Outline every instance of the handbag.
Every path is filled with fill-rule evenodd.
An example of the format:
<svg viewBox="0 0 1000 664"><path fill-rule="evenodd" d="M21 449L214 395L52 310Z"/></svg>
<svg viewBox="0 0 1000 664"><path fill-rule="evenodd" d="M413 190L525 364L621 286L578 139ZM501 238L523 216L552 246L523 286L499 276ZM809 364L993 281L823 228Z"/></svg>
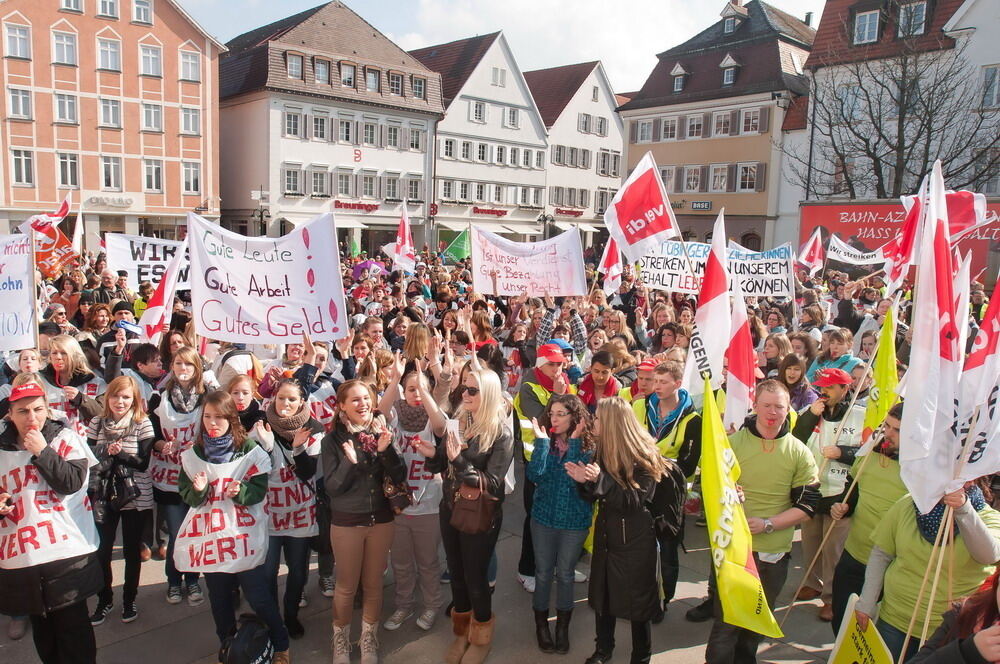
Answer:
<svg viewBox="0 0 1000 664"><path fill-rule="evenodd" d="M486 492L484 476L480 472L479 479L479 485L474 487L462 484L456 489L454 503L451 516L449 522L451 526L460 532L468 534L479 534L487 532L492 526L495 512L499 499Z"/></svg>
<svg viewBox="0 0 1000 664"><path fill-rule="evenodd" d="M117 463L114 468L113 475L111 482L111 493L107 499L108 504L118 512L127 505L140 497L141 491L136 483L133 475L131 469Z"/></svg>
<svg viewBox="0 0 1000 664"><path fill-rule="evenodd" d="M413 501L409 485L405 483L395 483L387 474L383 478L383 492L394 514L398 515L413 504Z"/></svg>

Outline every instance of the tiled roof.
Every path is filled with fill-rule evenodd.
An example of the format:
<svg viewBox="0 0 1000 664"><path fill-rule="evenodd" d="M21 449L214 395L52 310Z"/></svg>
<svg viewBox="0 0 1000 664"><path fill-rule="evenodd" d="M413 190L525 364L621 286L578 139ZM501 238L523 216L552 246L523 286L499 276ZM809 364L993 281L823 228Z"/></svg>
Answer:
<svg viewBox="0 0 1000 664"><path fill-rule="evenodd" d="M619 106L623 105L634 98L638 93L638 91L633 91L629 92L620 92L615 95Z"/></svg>
<svg viewBox="0 0 1000 664"><path fill-rule="evenodd" d="M927 3L927 28L922 35L904 40L897 38L897 10L887 8L898 4L875 0L827 0L812 52L806 64L807 68L816 69L820 67L887 58L899 54L904 48L914 53L953 48L955 42L946 36L942 29L949 19L963 5L963 0L939 0ZM880 9L884 14L878 41L862 45L853 45L854 16L856 12Z"/></svg>
<svg viewBox="0 0 1000 664"><path fill-rule="evenodd" d="M792 101L785 114L781 129L785 131L802 130L807 128L807 124L809 104L809 97L806 95L794 96Z"/></svg>
<svg viewBox="0 0 1000 664"><path fill-rule="evenodd" d="M501 33L497 32L414 50L409 53L429 69L441 74L444 104L446 108L458 94L489 48Z"/></svg>
<svg viewBox="0 0 1000 664"><path fill-rule="evenodd" d="M564 109L587 78L600 63L594 61L525 72L524 76L546 128L552 128Z"/></svg>
<svg viewBox="0 0 1000 664"><path fill-rule="evenodd" d="M741 22L734 32L727 35L724 31L724 20L720 20L685 42L658 54L660 58L708 49L722 48L737 43L762 38L780 37L797 42L806 47L810 47L817 32L802 21L759 0L752 0L743 7L747 10L747 19Z"/></svg>
<svg viewBox="0 0 1000 664"><path fill-rule="evenodd" d="M278 39L284 34L309 18L325 7L328 3L320 5L247 32L234 38L227 43L230 53L236 53L245 49L256 47L272 40Z"/></svg>

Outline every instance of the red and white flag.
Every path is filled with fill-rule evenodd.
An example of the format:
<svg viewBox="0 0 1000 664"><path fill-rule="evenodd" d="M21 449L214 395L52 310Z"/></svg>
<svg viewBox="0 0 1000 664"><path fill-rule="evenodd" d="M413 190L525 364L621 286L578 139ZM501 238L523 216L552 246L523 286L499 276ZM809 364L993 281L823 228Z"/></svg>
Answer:
<svg viewBox="0 0 1000 664"><path fill-rule="evenodd" d="M727 262L727 241L723 209L719 214L714 226L711 248L706 263L695 319L695 327L689 346L683 384L692 397L703 395L704 381L701 374L708 371L712 388L718 388L722 381L724 350L730 342L732 321L729 294L729 278Z"/></svg>
<svg viewBox="0 0 1000 664"><path fill-rule="evenodd" d="M963 356L955 308L953 256L949 244L948 213L940 161L936 161L930 176L918 230L919 243L915 255L917 265L916 298L913 305L911 355L906 384L905 411L900 436L901 476L921 513L929 512L947 492L957 489L962 483L954 479L958 452L958 438L953 428Z"/></svg>
<svg viewBox="0 0 1000 664"><path fill-rule="evenodd" d="M1000 472L1000 410L997 406L1000 401L1000 296L993 296L983 316L972 350L966 359L961 381L961 398L959 406L960 442L968 440L968 460L961 474L961 480L971 480L989 474ZM1000 280L992 292L999 293Z"/></svg>
<svg viewBox="0 0 1000 664"><path fill-rule="evenodd" d="M726 406L723 421L727 431L739 428L753 407L756 382L757 359L752 340L746 306L739 280L732 280L732 335L725 353L727 364L726 393Z"/></svg>
<svg viewBox="0 0 1000 664"><path fill-rule="evenodd" d="M677 223L652 154L647 151L617 193L605 212L604 219L612 238L616 240L621 251L629 262L637 262L646 254L659 248L661 242L680 236Z"/></svg>
<svg viewBox="0 0 1000 664"><path fill-rule="evenodd" d="M397 230L396 239L393 252L393 266L394 270L400 270L411 273L415 272L416 262L416 257L411 234L410 225L407 209L407 203L404 199L401 209L401 216Z"/></svg>
<svg viewBox="0 0 1000 664"><path fill-rule="evenodd" d="M604 250L597 272L604 274L603 290L607 296L611 296L619 290L622 282L623 268L620 251L614 238L609 238Z"/></svg>
<svg viewBox="0 0 1000 664"><path fill-rule="evenodd" d="M178 247L174 256L166 268L162 277L138 323L149 342L155 345L159 344L161 336L168 328L173 312L173 306L178 278L182 265L186 261L187 247L187 239Z"/></svg>
<svg viewBox="0 0 1000 664"><path fill-rule="evenodd" d="M822 267L825 261L826 253L823 244L820 228L818 226L813 232L808 240L801 249L797 261L808 268L810 276L814 276Z"/></svg>
<svg viewBox="0 0 1000 664"><path fill-rule="evenodd" d="M30 217L19 226L19 230L23 233L27 234L32 230L41 231L46 229L50 226L56 226L63 221L70 211L70 204L68 196L63 201L57 211L51 213L34 215Z"/></svg>

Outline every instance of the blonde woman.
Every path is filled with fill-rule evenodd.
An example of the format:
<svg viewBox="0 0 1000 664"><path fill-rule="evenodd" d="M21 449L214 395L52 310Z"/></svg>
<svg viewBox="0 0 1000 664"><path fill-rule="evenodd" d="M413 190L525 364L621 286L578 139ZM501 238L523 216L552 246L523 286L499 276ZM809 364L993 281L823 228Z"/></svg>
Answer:
<svg viewBox="0 0 1000 664"><path fill-rule="evenodd" d="M628 325L626 315L621 311L613 309L605 310L603 317L604 323L604 328L609 338L613 338L617 336L623 337L627 347L630 351L639 349L634 334Z"/></svg>
<svg viewBox="0 0 1000 664"><path fill-rule="evenodd" d="M586 660L588 664L603 664L610 661L615 644L615 623L618 618L630 620L632 629L632 662L648 662L651 654L650 621L659 609L657 577L657 545L652 514L647 507L652 498L656 485L667 470L668 461L661 457L652 438L634 416L629 404L619 396L599 400L592 429L597 439L595 462L586 464L566 462L567 474L582 485L581 492L587 499L598 504L588 601L596 616L597 650Z"/></svg>
<svg viewBox="0 0 1000 664"><path fill-rule="evenodd" d="M490 652L494 631L494 620L488 576L489 562L495 548L502 520L502 504L505 492L505 475L513 460L513 434L509 425L509 412L499 377L494 371L473 369L466 374L462 387L461 404L456 413L458 435L452 431L438 439L435 454L426 461L427 472L443 474L443 494L439 511L442 536L450 575L454 607L451 616L455 638L445 657L447 664L481 664ZM485 532L472 534L460 531L451 524L456 492L462 486L481 488L496 500L492 523Z"/></svg>
<svg viewBox="0 0 1000 664"><path fill-rule="evenodd" d="M412 362L419 359L423 359L427 356L430 343L430 329L427 325L420 323L414 323L408 327L403 346L403 357L406 362Z"/></svg>
<svg viewBox="0 0 1000 664"><path fill-rule="evenodd" d="M92 418L100 414L102 408L96 399L105 391L106 385L103 379L92 373L78 341L68 335L59 335L49 339L49 364L39 372L49 405L53 409L65 413L67 423L81 436L86 436L87 425Z"/></svg>

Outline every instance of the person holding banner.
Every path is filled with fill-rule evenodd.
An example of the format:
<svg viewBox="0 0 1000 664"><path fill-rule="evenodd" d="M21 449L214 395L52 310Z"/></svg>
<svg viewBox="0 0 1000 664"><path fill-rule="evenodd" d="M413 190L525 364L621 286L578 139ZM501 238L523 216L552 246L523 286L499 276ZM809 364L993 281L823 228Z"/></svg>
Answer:
<svg viewBox="0 0 1000 664"><path fill-rule="evenodd" d="M178 493L190 509L180 529L177 566L185 571L204 571L212 613L219 642L223 643L236 632L236 590L240 590L253 611L268 627L274 652L272 664L289 664L289 635L282 621L275 596L272 592L264 563L267 550L267 520L263 507L268 488L269 459L266 453L243 429L236 406L228 393L218 390L205 395L199 408L198 431L191 446L182 453L178 482Z"/></svg>
<svg viewBox="0 0 1000 664"><path fill-rule="evenodd" d="M991 575L975 593L958 602L943 616L941 625L924 644L922 648L909 660L909 664L987 664L1000 660L1000 569Z"/></svg>
<svg viewBox="0 0 1000 664"><path fill-rule="evenodd" d="M95 664L96 642L88 614L86 599L102 590L105 581L96 552L98 545L97 529L86 493L89 471L97 461L75 429L53 419L44 388L36 382L26 381L14 387L10 395L9 425L0 434L0 520L0 605L0 614L30 616L36 652L43 664Z"/></svg>

